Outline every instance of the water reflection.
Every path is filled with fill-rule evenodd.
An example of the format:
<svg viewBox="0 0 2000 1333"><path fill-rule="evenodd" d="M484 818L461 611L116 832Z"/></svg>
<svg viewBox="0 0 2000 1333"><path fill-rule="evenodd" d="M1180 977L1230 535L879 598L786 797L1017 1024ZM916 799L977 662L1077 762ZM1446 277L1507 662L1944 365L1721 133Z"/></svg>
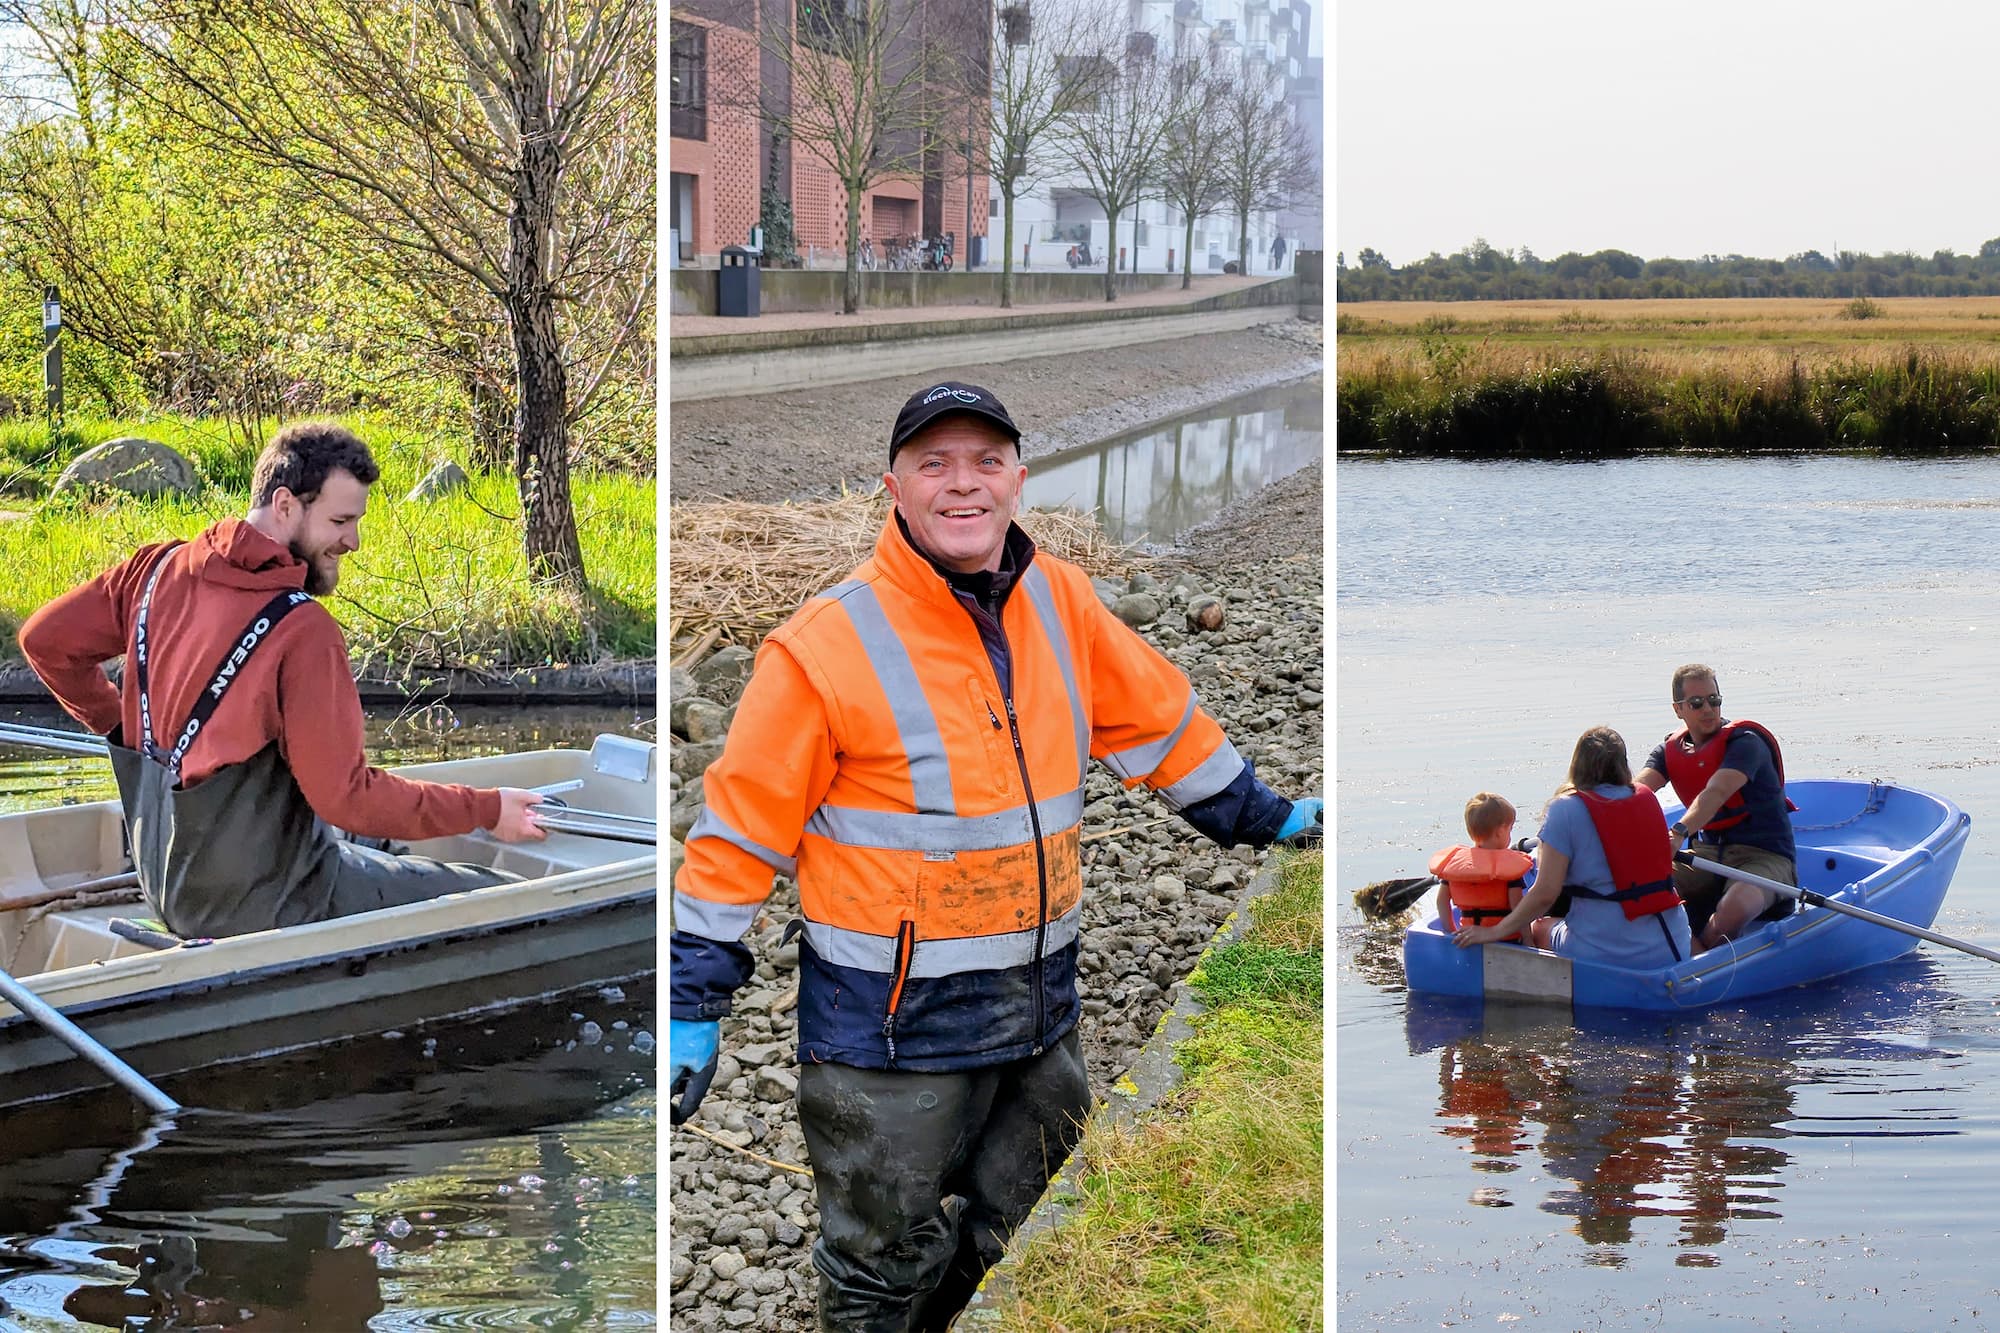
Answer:
<svg viewBox="0 0 2000 1333"><path fill-rule="evenodd" d="M9 1114L0 1160L0 1292L16 1314L122 1329L361 1329L386 1308L400 1307L397 1326L593 1326L613 1311L638 1322L653 1308L653 984L643 979L558 996L561 1002L349 1043L348 1058L271 1061L225 1074L188 1075L167 1085L208 1108L134 1130L129 1102L109 1096Z"/></svg>
<svg viewBox="0 0 2000 1333"><path fill-rule="evenodd" d="M1072 507L1097 513L1101 527L1115 541L1169 543L1186 530L1212 518L1230 503L1321 459L1323 451L1323 405L1321 381L1315 378L1215 408L1160 428L1046 458L1031 458L1022 504L1030 508Z"/></svg>
<svg viewBox="0 0 2000 1333"><path fill-rule="evenodd" d="M1944 997L1938 969L1927 957L1909 957L1844 980L1693 1018L1503 1004L1415 994L1407 996L1406 1035L1411 1055L1436 1059L1436 1130L1470 1156L1469 1204L1495 1209L1531 1203L1542 1212L1570 1218L1589 1265L1622 1268L1643 1219L1671 1219L1679 1267L1713 1267L1732 1226L1751 1220L1777 1220L1791 1154L1785 1141L1805 1135L1934 1136L1961 1133L1955 1113L1939 1108L1934 1084L1906 1100L1884 1087L1872 1089L1865 1125L1825 1126L1826 1116L1801 1111L1800 1096L1848 1061L1913 1062L1925 1068L1949 1053L1930 1044L1866 1036L1870 1028L1903 1026ZM1509 1179L1538 1154L1546 1173Z"/></svg>

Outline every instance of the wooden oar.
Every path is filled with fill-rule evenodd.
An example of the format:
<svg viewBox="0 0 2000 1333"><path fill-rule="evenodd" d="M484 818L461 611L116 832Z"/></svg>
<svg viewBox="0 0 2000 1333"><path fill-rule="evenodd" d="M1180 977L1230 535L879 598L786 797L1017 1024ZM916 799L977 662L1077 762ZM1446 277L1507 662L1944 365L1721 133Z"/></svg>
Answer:
<svg viewBox="0 0 2000 1333"><path fill-rule="evenodd" d="M1379 921L1394 920L1439 886L1440 882L1433 876L1393 878L1375 882L1355 891L1353 898L1356 907L1368 920Z"/></svg>
<svg viewBox="0 0 2000 1333"><path fill-rule="evenodd" d="M1739 880L1777 893L1783 896L1858 919L1926 941L1942 945L1993 962L2000 963L2000 953L1878 913L1828 897L1815 891L1790 885L1695 856L1690 851L1680 851L1675 854L1676 861L1723 877L1727 880Z"/></svg>
<svg viewBox="0 0 2000 1333"><path fill-rule="evenodd" d="M154 1112L168 1114L180 1112L180 1105L4 970L0 970L0 996L111 1078Z"/></svg>

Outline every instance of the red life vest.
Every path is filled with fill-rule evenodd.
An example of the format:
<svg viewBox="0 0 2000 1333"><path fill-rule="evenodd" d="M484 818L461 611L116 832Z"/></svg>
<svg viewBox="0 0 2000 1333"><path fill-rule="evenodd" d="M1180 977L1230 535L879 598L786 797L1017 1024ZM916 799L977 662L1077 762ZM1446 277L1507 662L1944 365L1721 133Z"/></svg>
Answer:
<svg viewBox="0 0 2000 1333"><path fill-rule="evenodd" d="M1667 737L1664 746L1666 776L1684 806L1691 805L1719 769L1730 738L1739 730L1749 730L1764 740L1770 750L1782 795L1785 778L1781 751L1776 737L1761 724L1747 719L1726 724L1704 744L1691 750L1683 743L1689 732L1685 727ZM1703 831L1717 831L1729 828L1747 818L1749 810L1740 788L1726 800L1718 813L1705 824ZM1788 812L1798 808L1786 796L1785 807Z"/></svg>
<svg viewBox="0 0 2000 1333"><path fill-rule="evenodd" d="M1509 885L1527 875L1535 864L1529 855L1512 849L1454 846L1435 853L1429 864L1430 873L1448 886L1452 904L1463 918L1475 925L1503 919L1511 909Z"/></svg>
<svg viewBox="0 0 2000 1333"><path fill-rule="evenodd" d="M1672 883L1673 862L1667 823L1656 795L1648 788L1636 786L1628 797L1610 798L1583 791L1575 793L1583 800L1608 862L1615 891L1608 894L1574 884L1564 886L1575 895L1618 902L1629 921L1666 911L1682 902Z"/></svg>

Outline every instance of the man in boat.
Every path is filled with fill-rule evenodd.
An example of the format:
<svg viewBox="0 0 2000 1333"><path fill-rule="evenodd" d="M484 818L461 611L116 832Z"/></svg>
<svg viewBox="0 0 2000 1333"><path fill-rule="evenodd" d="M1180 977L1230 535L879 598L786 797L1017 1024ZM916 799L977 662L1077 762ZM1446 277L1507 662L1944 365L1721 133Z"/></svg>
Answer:
<svg viewBox="0 0 2000 1333"><path fill-rule="evenodd" d="M1013 519L1024 477L1017 426L988 389L946 382L912 395L893 424L885 485L895 504L869 559L764 640L721 755L704 774L705 808L689 834L673 901L669 1084L699 1099L734 992L752 973L753 957L742 944L779 872L796 878L803 916L785 934L800 936L798 1104L820 1207L818 1318L822 1330L944 1329L1074 1146L1091 1102L1076 1025L1085 766L1094 754L1128 783L1146 782L1192 826L1225 846L1310 838L1320 830L1321 800L1287 800L1259 782L1176 668L1104 609L1084 572L1041 552Z"/></svg>
<svg viewBox="0 0 2000 1333"><path fill-rule="evenodd" d="M1636 781L1657 791L1670 782L1687 810L1668 832L1676 851L1690 837L1697 857L1787 884L1796 884L1795 845L1778 741L1767 728L1749 720L1727 721L1721 714L1722 697L1712 668L1690 663L1673 673L1670 696L1675 714L1684 725L1652 750ZM1686 904L1698 952L1737 937L1753 923L1781 919L1795 910L1796 900L1747 882L1676 864L1674 881Z"/></svg>
<svg viewBox="0 0 2000 1333"><path fill-rule="evenodd" d="M336 587L342 559L360 547L360 526L378 469L363 441L336 423L295 423L278 432L256 461L248 515L215 523L189 542L157 542L37 611L19 631L22 654L64 708L93 732L107 736L140 883L153 910L183 936L221 936L321 920L516 879L506 872L393 853L386 844L489 830L504 842L545 838L532 813L538 793L411 780L369 766L363 751L363 715L341 630L316 597ZM122 690L111 686L100 666L123 654Z"/></svg>

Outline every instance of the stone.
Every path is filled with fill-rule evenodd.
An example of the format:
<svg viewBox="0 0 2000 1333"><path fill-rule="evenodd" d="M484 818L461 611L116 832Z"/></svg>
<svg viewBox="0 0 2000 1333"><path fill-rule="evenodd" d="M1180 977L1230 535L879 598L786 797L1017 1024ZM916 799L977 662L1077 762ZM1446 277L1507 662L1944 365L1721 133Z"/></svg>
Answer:
<svg viewBox="0 0 2000 1333"><path fill-rule="evenodd" d="M1211 595L1202 595L1190 599L1187 606L1186 621L1188 632L1212 632L1220 629L1226 621L1226 612L1223 602Z"/></svg>
<svg viewBox="0 0 2000 1333"><path fill-rule="evenodd" d="M725 1249L712 1255L707 1265L717 1278L726 1281L733 1281L748 1265L744 1257L733 1249ZM720 1237L721 1231L719 1227L712 1237Z"/></svg>
<svg viewBox="0 0 2000 1333"><path fill-rule="evenodd" d="M1115 581L1100 577L1095 577L1090 581L1100 600L1107 609L1112 609L1120 597L1125 595L1126 589Z"/></svg>
<svg viewBox="0 0 2000 1333"><path fill-rule="evenodd" d="M1156 586L1155 580L1149 573L1143 570L1135 570L1130 575L1127 582L1127 591L1134 594L1152 592Z"/></svg>
<svg viewBox="0 0 2000 1333"><path fill-rule="evenodd" d="M189 459L167 446L139 437L122 437L102 443L76 456L59 476L51 488L54 493L100 485L132 495L146 497L194 492L198 483L195 468Z"/></svg>
<svg viewBox="0 0 2000 1333"><path fill-rule="evenodd" d="M769 1101L789 1101L797 1094L797 1073L780 1066L766 1066L758 1070L754 1082L758 1095Z"/></svg>
<svg viewBox="0 0 2000 1333"><path fill-rule="evenodd" d="M730 645L720 649L692 668L691 673L699 693L709 699L726 704L734 702L747 682L754 662L754 653L749 649L736 645Z"/></svg>
<svg viewBox="0 0 2000 1333"><path fill-rule="evenodd" d="M434 499L468 487L470 483L469 477L455 461L447 459L435 467L420 480L405 497L406 502L424 501Z"/></svg>
<svg viewBox="0 0 2000 1333"><path fill-rule="evenodd" d="M690 741L673 743L670 750L669 769L684 780L698 780L708 767L721 753L723 747L721 740L698 743Z"/></svg>
<svg viewBox="0 0 2000 1333"><path fill-rule="evenodd" d="M711 700L697 696L687 701L682 713L681 733L691 742L720 742L725 735L731 714L730 710Z"/></svg>
<svg viewBox="0 0 2000 1333"><path fill-rule="evenodd" d="M1161 612L1159 602L1148 593L1134 593L1120 596L1110 608L1118 618L1131 627L1138 628L1151 624L1159 619Z"/></svg>
<svg viewBox="0 0 2000 1333"><path fill-rule="evenodd" d="M1162 874L1155 877L1152 886L1152 894L1156 902L1164 904L1177 903L1186 896L1187 890L1185 882L1177 876Z"/></svg>

